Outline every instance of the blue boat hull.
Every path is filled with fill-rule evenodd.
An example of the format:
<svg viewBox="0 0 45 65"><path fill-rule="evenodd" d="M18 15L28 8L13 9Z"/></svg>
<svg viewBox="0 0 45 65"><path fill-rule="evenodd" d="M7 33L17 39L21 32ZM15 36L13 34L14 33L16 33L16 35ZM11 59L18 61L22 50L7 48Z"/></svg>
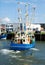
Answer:
<svg viewBox="0 0 45 65"><path fill-rule="evenodd" d="M11 50L21 50L19 51L23 50L27 50L31 48L34 48L35 46L35 42L33 42L30 44L17 44L13 42L11 42L10 47Z"/></svg>
<svg viewBox="0 0 45 65"><path fill-rule="evenodd" d="M5 33L4 35L0 35L0 39L6 38L7 36Z"/></svg>

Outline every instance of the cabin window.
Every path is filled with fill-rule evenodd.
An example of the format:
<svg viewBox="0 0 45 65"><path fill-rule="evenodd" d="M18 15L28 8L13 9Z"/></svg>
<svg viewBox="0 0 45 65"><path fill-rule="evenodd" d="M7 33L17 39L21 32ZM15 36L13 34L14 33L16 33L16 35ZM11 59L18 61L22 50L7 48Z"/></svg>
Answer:
<svg viewBox="0 0 45 65"><path fill-rule="evenodd" d="M23 32L21 32L21 36L25 35L25 33Z"/></svg>
<svg viewBox="0 0 45 65"><path fill-rule="evenodd" d="M23 42L25 42L25 39L23 39Z"/></svg>
<svg viewBox="0 0 45 65"><path fill-rule="evenodd" d="M17 40L16 39L13 41L17 43Z"/></svg>
<svg viewBox="0 0 45 65"><path fill-rule="evenodd" d="M31 37L34 38L34 36Z"/></svg>
<svg viewBox="0 0 45 65"><path fill-rule="evenodd" d="M20 34L17 35L20 36Z"/></svg>

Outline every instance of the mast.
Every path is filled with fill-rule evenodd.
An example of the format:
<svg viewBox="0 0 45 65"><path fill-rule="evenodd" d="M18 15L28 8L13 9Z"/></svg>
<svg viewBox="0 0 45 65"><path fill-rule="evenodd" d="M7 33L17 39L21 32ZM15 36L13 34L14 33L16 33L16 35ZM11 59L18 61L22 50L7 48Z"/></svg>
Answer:
<svg viewBox="0 0 45 65"><path fill-rule="evenodd" d="M33 6L32 9L32 16L31 21L34 22L35 20L35 6Z"/></svg>
<svg viewBox="0 0 45 65"><path fill-rule="evenodd" d="M28 9L28 3L25 4L26 11L25 12L25 17L27 23L29 20Z"/></svg>
<svg viewBox="0 0 45 65"><path fill-rule="evenodd" d="M22 30L22 11L20 7L18 7L18 17L19 25L20 30ZM20 5L20 2L18 2L18 6Z"/></svg>
<svg viewBox="0 0 45 65"><path fill-rule="evenodd" d="M20 24L22 20L21 12L22 14L22 11L20 7L18 7L18 13L19 17L18 18ZM20 2L18 2L18 5L20 5Z"/></svg>
<svg viewBox="0 0 45 65"><path fill-rule="evenodd" d="M34 22L35 18L35 6L32 7L32 14L30 22L29 21L29 16L28 11L28 7L30 4L30 3L18 2L18 5L23 4L21 5L25 5L25 10L26 8L25 13L25 21L29 24L29 28L31 26L31 22ZM19 6L18 8L18 19L19 23L22 23L22 10Z"/></svg>

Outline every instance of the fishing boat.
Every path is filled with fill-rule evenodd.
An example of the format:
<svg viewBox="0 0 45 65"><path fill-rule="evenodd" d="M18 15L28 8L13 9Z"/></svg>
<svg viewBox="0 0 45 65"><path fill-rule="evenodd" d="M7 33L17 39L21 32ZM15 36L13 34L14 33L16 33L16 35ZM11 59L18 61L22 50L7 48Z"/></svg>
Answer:
<svg viewBox="0 0 45 65"><path fill-rule="evenodd" d="M7 35L8 34L1 34L0 37L0 39L6 39Z"/></svg>
<svg viewBox="0 0 45 65"><path fill-rule="evenodd" d="M25 30L23 30L23 28L22 23L23 25L22 20L22 15L21 17L22 12L21 8L18 8L18 12L19 16L18 19L21 25L19 25L20 30L16 32L15 37L13 40L14 41L11 41L10 45L10 49L15 50L27 50L31 48L35 47L35 40L34 33L33 35L30 29L30 26L31 24L27 26L29 27L27 31L25 24L24 27ZM25 9L26 7L25 16L26 22L30 21L27 19L29 19L28 10L28 3L25 3ZM20 3L21 2L18 2L18 6ZM34 10L33 11L36 9L34 8L33 7Z"/></svg>
<svg viewBox="0 0 45 65"><path fill-rule="evenodd" d="M25 34L25 32L21 32L19 33L18 33L15 35L15 39L11 41L10 45L10 49L13 50L21 50L19 51L23 50L27 50L35 47L35 38L33 34L32 36L30 32L30 34ZM22 35L22 36L21 37L21 35Z"/></svg>

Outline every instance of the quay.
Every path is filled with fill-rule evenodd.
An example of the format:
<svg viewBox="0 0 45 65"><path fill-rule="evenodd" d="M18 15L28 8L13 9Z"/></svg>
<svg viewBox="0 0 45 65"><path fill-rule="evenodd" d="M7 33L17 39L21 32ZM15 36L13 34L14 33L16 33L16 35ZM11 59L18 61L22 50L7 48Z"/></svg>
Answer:
<svg viewBox="0 0 45 65"><path fill-rule="evenodd" d="M45 41L45 33L41 34L42 33L34 33L35 37L35 41ZM13 36L16 34L12 33L8 33L7 36L7 40L10 40L15 37Z"/></svg>
<svg viewBox="0 0 45 65"><path fill-rule="evenodd" d="M35 33L35 40L38 41L45 41L45 34L37 33Z"/></svg>

